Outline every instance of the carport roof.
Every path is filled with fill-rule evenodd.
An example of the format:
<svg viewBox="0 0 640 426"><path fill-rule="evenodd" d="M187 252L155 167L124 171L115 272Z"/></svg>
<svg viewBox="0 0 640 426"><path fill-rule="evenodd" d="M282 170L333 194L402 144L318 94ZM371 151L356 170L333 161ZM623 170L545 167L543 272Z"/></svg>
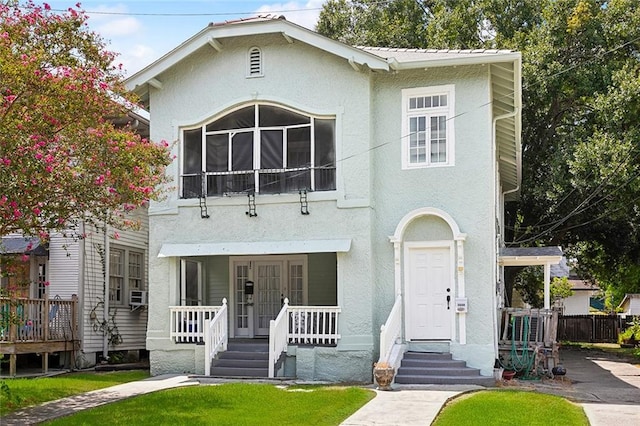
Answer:
<svg viewBox="0 0 640 426"><path fill-rule="evenodd" d="M499 263L504 266L521 266L553 264L559 264L562 258L563 254L561 247L557 246L547 246L543 247L505 247L500 250Z"/></svg>

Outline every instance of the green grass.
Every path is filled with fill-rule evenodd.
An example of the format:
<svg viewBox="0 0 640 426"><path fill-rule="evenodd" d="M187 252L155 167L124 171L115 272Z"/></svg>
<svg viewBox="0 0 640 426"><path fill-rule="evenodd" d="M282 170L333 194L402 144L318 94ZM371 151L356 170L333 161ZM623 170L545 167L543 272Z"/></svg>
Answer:
<svg viewBox="0 0 640 426"><path fill-rule="evenodd" d="M47 423L51 425L84 425L103 424L107 418L110 425L157 425L161 424L188 425L208 424L227 425L337 425L376 395L373 391L355 387L328 387L301 389L285 389L266 384L229 383L231 384L204 386L193 386L166 390L140 396L88 410Z"/></svg>
<svg viewBox="0 0 640 426"><path fill-rule="evenodd" d="M127 382L145 379L150 375L145 371L118 371L114 372L72 373L51 377L4 379L0 380L0 416L16 410L58 399Z"/></svg>
<svg viewBox="0 0 640 426"><path fill-rule="evenodd" d="M561 397L550 395L524 391L481 391L476 393L466 394L454 400L443 409L434 422L433 426L464 425L481 425L494 426L498 425L557 426L573 426L590 425L582 408Z"/></svg>

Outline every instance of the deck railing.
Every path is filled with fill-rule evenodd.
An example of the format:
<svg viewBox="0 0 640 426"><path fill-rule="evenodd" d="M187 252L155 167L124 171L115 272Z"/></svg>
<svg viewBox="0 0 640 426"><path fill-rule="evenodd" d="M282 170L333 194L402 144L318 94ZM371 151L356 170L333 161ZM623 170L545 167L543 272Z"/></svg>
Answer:
<svg viewBox="0 0 640 426"><path fill-rule="evenodd" d="M511 344L512 342L519 347L525 346L534 347L538 346L551 347L556 343L557 335L558 311L547 309L533 309L505 308L502 310L501 333L500 344Z"/></svg>
<svg viewBox="0 0 640 426"><path fill-rule="evenodd" d="M223 306L170 306L171 319L170 328L170 337L177 343L203 343L205 331L205 320L212 320Z"/></svg>
<svg viewBox="0 0 640 426"><path fill-rule="evenodd" d="M338 325L339 314L342 310L337 306L288 306L289 315L288 342L292 344L303 345L336 345L340 337Z"/></svg>
<svg viewBox="0 0 640 426"><path fill-rule="evenodd" d="M389 362L393 347L399 340L401 338L402 320L402 295L397 295L395 302L385 324L381 325L380 338L380 355L379 362Z"/></svg>
<svg viewBox="0 0 640 426"><path fill-rule="evenodd" d="M206 357L205 364L205 375L209 375L210 373L211 362L216 356L218 352L225 351L227 350L228 337L227 300L225 297L222 302L222 307L211 320L207 319L205 321L205 353Z"/></svg>
<svg viewBox="0 0 640 426"><path fill-rule="evenodd" d="M269 364L268 377L271 378L275 377L275 366L281 355L287 348L287 333L289 326L289 319L287 311L289 300L285 297L283 305L276 319L270 320L269 335Z"/></svg>
<svg viewBox="0 0 640 426"><path fill-rule="evenodd" d="M0 297L0 342L12 343L58 341L69 341L77 339L77 322L76 317L77 299L65 300L59 298L51 299L17 299Z"/></svg>

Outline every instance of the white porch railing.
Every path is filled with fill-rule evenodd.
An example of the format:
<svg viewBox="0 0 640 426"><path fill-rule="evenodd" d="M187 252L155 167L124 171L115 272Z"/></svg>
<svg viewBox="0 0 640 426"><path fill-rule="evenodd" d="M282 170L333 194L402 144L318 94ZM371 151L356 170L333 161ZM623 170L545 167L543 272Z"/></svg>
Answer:
<svg viewBox="0 0 640 426"><path fill-rule="evenodd" d="M289 300L285 297L284 303L276 319L270 321L269 336L269 364L268 377L271 378L275 377L275 365L283 352L286 352L289 326L288 327L289 318L287 312Z"/></svg>
<svg viewBox="0 0 640 426"><path fill-rule="evenodd" d="M212 320L223 306L170 306L171 319L170 328L170 338L177 343L199 343L204 342L205 320Z"/></svg>
<svg viewBox="0 0 640 426"><path fill-rule="evenodd" d="M341 311L340 307L336 306L288 306L289 315L288 342L292 344L327 345L336 345L340 337L338 326L338 318Z"/></svg>
<svg viewBox="0 0 640 426"><path fill-rule="evenodd" d="M225 297L222 302L222 306L212 320L205 319L205 334L204 338L205 344L205 353L206 357L205 364L205 375L210 375L211 362L216 356L218 352L226 351L228 339L227 300Z"/></svg>
<svg viewBox="0 0 640 426"><path fill-rule="evenodd" d="M381 325L380 338L380 355L379 362L390 362L392 352L394 345L398 342L401 337L402 321L402 295L397 295L395 302L385 324Z"/></svg>

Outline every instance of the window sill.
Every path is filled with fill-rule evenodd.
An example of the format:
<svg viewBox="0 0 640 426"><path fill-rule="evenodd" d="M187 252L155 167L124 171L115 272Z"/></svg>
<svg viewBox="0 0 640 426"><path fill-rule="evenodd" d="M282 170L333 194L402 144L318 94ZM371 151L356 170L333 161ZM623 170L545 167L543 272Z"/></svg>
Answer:
<svg viewBox="0 0 640 426"><path fill-rule="evenodd" d="M289 194L256 194L256 204L262 205L269 204L277 204L300 203L300 195L297 193L291 193ZM207 206L230 206L247 205L247 195L230 195L232 196L212 197L207 197L206 202ZM327 191L307 192L307 202L324 201L335 201L339 198L335 189L334 191ZM178 199L177 202L178 207L194 207L199 206L199 198L190 198L188 199Z"/></svg>

